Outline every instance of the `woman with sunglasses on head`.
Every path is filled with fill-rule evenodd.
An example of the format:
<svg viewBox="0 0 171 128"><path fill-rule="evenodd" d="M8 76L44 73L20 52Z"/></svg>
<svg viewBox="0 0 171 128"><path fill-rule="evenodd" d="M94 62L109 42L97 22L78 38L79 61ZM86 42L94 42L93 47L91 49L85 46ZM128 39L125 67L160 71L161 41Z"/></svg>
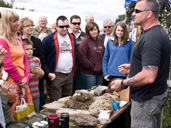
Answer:
<svg viewBox="0 0 171 128"><path fill-rule="evenodd" d="M103 41L98 37L100 32L99 29L98 25L94 22L89 22L86 26L86 36L82 41L80 44L79 51L79 58L81 65L80 71L81 69L81 75L83 80L84 88L87 89L91 88L93 86L98 85L102 85L103 83L102 65L102 60L105 48L104 49Z"/></svg>
<svg viewBox="0 0 171 128"><path fill-rule="evenodd" d="M122 64L126 63L130 63L132 54L133 44L132 40L130 39L129 38L129 33L127 29L127 26L122 20L115 25L113 33L113 37L112 38L108 40L107 44L103 58L103 72L104 80L107 81L107 85L112 79L117 78L126 78L126 75L123 74L119 72L118 67L119 66Z"/></svg>
<svg viewBox="0 0 171 128"><path fill-rule="evenodd" d="M9 10L3 10L2 12L1 10L0 27L0 37L0 46L1 44L6 51L7 49L7 53L4 59L4 70L8 73L8 77L7 82L9 82L11 84L11 88L12 88L16 89L12 92L14 93L10 92L7 95L10 97L9 102L14 104L11 107L12 114L13 116L13 111L15 111L17 105L19 105L22 97L25 98L26 102L29 103L33 103L29 88L28 87L28 83L30 79L30 71L29 64L26 53L24 47L23 43L19 37L18 38L17 34L19 27L19 17L17 13L13 11Z"/></svg>
<svg viewBox="0 0 171 128"><path fill-rule="evenodd" d="M42 69L44 70L46 76L47 75L50 79L50 77L54 78L55 76L55 74L51 73L49 73L49 71L46 65L46 63L44 57L44 52L42 43L40 39L32 35L34 27L34 23L32 19L28 17L24 17L20 19L20 25L21 39L27 38L28 39L32 41L33 43L33 56L35 56L39 58L41 62ZM43 78L39 80L39 84L40 100L40 110L41 110L43 105L45 104L44 89L44 78Z"/></svg>

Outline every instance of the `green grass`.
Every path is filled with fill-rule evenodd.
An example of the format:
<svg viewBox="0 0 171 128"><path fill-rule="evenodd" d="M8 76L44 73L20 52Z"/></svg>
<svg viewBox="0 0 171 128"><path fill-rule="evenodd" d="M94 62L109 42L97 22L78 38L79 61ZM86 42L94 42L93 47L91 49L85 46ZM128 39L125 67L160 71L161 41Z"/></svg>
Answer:
<svg viewBox="0 0 171 128"><path fill-rule="evenodd" d="M165 117L163 123L163 128L171 128L171 92L169 89L169 97L167 103L165 107L164 115Z"/></svg>
<svg viewBox="0 0 171 128"><path fill-rule="evenodd" d="M163 128L171 128L171 115L167 112L169 111L165 111L165 118L163 124Z"/></svg>

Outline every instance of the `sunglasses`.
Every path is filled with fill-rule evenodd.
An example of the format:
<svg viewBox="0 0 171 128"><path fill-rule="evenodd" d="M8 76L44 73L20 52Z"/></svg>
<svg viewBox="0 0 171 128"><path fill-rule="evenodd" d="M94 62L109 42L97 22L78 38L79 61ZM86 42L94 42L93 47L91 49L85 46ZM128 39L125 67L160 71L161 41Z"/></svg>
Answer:
<svg viewBox="0 0 171 128"><path fill-rule="evenodd" d="M111 28L111 26L104 26L104 28Z"/></svg>
<svg viewBox="0 0 171 128"><path fill-rule="evenodd" d="M65 27L65 28L69 28L69 25L64 25L66 26L57 26L62 29Z"/></svg>
<svg viewBox="0 0 171 128"><path fill-rule="evenodd" d="M80 25L82 23L78 22L72 22L73 25Z"/></svg>
<svg viewBox="0 0 171 128"><path fill-rule="evenodd" d="M22 27L34 27L36 25L30 24L32 25L26 25Z"/></svg>
<svg viewBox="0 0 171 128"><path fill-rule="evenodd" d="M151 10L146 10L134 9L134 12L137 13L143 12L146 11L150 11L155 12Z"/></svg>

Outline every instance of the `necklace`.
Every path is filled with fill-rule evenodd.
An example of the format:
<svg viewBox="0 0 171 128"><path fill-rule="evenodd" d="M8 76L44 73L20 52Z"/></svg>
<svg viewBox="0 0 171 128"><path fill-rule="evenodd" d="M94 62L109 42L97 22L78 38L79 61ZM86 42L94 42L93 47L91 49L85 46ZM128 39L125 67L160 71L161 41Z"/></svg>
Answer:
<svg viewBox="0 0 171 128"><path fill-rule="evenodd" d="M19 45L17 38L15 37L16 38L9 39L9 41L12 45L17 46Z"/></svg>

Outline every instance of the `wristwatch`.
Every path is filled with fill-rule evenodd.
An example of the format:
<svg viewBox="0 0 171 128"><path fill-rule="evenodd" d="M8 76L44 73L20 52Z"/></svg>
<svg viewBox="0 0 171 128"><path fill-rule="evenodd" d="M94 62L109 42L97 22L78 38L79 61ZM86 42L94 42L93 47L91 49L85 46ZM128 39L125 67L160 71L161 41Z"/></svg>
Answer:
<svg viewBox="0 0 171 128"><path fill-rule="evenodd" d="M123 83L124 80L122 80L121 83L121 88L124 89L128 88L128 86L125 86Z"/></svg>

